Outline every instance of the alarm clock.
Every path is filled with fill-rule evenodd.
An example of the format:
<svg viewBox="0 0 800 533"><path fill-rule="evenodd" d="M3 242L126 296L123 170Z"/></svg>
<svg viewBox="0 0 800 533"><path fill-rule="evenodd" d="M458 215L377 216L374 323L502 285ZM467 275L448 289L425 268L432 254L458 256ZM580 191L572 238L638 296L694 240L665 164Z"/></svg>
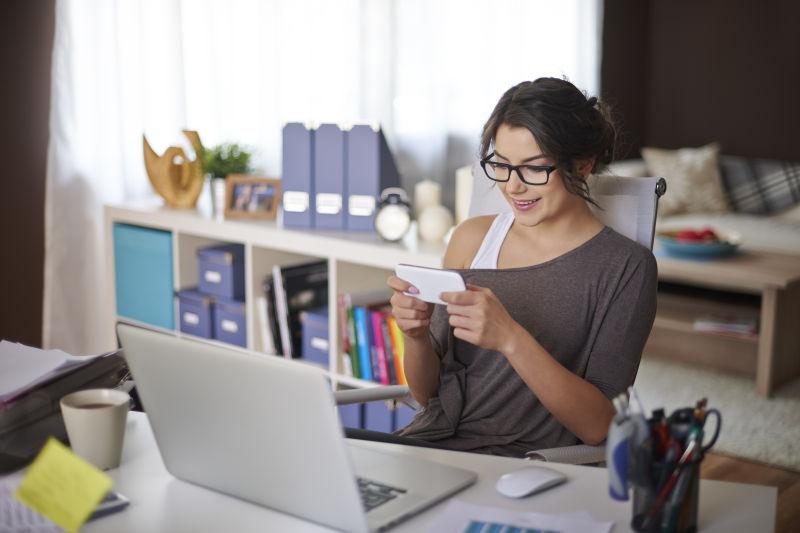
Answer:
<svg viewBox="0 0 800 533"><path fill-rule="evenodd" d="M392 242L399 241L404 236L411 226L412 216L411 206L406 193L402 188L396 187L391 187L382 191L375 219L375 228L379 235L386 240Z"/></svg>

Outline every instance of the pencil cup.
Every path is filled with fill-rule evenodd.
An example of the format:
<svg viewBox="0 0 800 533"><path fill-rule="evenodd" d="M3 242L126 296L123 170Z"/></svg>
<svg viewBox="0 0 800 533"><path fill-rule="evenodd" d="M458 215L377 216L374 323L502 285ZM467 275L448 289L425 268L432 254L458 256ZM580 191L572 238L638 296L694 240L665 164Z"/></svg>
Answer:
<svg viewBox="0 0 800 533"><path fill-rule="evenodd" d="M98 468L104 470L118 467L120 463L127 414L129 410L130 397L126 392L110 389L90 389L75 392L63 397L60 402L61 410L71 447L74 452Z"/></svg>
<svg viewBox="0 0 800 533"><path fill-rule="evenodd" d="M633 505L631 527L638 532L657 533L678 532L692 533L697 531L697 518L699 494L699 473L702 454L686 464L671 468L668 464L664 484L634 484L632 498ZM663 471L664 463L653 463L655 472ZM670 484L669 479L672 475L675 471L674 482Z"/></svg>

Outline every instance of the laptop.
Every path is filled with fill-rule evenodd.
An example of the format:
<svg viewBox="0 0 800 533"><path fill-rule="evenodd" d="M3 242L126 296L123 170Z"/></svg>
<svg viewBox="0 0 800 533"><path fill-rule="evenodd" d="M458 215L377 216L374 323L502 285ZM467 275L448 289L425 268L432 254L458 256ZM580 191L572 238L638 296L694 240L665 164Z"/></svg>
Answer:
<svg viewBox="0 0 800 533"><path fill-rule="evenodd" d="M322 369L272 356L261 356L120 323L117 331L166 468L174 477L339 530L363 532L384 530L473 484L478 476L473 472L403 455L374 450L345 440L327 378Z"/></svg>

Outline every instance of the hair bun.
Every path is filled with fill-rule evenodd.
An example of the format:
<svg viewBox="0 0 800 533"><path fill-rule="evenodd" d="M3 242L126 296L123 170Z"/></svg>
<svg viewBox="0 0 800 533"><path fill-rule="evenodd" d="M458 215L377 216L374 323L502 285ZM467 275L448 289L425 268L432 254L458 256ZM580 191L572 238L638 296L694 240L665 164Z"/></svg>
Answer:
<svg viewBox="0 0 800 533"><path fill-rule="evenodd" d="M586 102L589 107L594 107L597 103L597 98L593 96L594 97L590 97Z"/></svg>

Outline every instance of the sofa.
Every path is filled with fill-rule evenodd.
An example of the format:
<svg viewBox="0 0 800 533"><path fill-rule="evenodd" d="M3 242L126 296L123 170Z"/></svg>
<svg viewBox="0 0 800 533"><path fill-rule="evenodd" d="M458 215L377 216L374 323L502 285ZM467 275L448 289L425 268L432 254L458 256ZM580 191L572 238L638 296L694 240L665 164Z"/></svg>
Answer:
<svg viewBox="0 0 800 533"><path fill-rule="evenodd" d="M656 230L672 230L682 228L702 228L707 226L727 232L740 234L742 251L766 251L800 255L800 164L764 159L751 159L735 156L721 155L716 159L723 192L727 205L727 209L716 209L703 212L695 209L690 212L663 213L660 208ZM670 173L661 168L661 173L650 168L644 159L629 159L615 162L610 165L608 172L613 175L630 177L657 176ZM770 181L777 173L782 182L778 184ZM670 176L667 175L667 195L670 195Z"/></svg>

